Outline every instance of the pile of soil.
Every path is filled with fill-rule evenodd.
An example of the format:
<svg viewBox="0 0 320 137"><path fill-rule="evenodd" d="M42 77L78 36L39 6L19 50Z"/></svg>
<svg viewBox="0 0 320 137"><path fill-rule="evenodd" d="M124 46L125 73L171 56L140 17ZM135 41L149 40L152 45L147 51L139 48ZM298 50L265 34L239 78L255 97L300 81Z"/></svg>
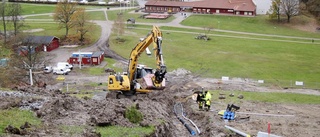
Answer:
<svg viewBox="0 0 320 137"><path fill-rule="evenodd" d="M217 112L226 108L227 103L213 96L211 111L199 111L197 103L192 98L193 93L203 87L208 90L220 89L221 91L238 89L257 91L261 90L254 83L242 80L233 80L234 83L228 82L224 82L214 79L201 78L193 75L188 71L183 69L179 69L167 74L167 87L162 91L156 91L146 94L139 94L137 100L124 99L104 98L108 91L102 91L95 95L104 97L94 97L94 99L73 97L58 90L61 85L51 86L57 89L31 88L23 88L16 92L0 92L1 109L6 109L16 107L32 110L43 122L43 127L31 130L25 134L37 136L71 136L60 128L61 125L72 126L84 126L85 128L83 132L75 136L100 136L93 129L94 126L108 126L117 125L126 127L147 126L155 126L155 131L151 136L191 136L191 134L174 113L174 105L178 103L182 104L185 116L194 122L199 128L200 134L192 124L185 119L184 120L198 136L208 137L209 136L221 137L228 136L238 136L233 132L228 131L224 126L228 125L251 135L255 135L260 131L267 132L267 123L271 123L272 131L273 134L284 136L320 136L320 132L316 132L320 126L320 118L317 114L320 110L320 105L304 105L256 102L244 101L240 99L237 105L241 107L238 114L236 111L237 117L249 117L248 119L231 121L225 122ZM125 110L134 105L143 115L143 120L138 124L131 123L125 116ZM289 116L267 116L244 114L247 113L269 114L284 115L291 115ZM81 79L87 82L94 79Z"/></svg>

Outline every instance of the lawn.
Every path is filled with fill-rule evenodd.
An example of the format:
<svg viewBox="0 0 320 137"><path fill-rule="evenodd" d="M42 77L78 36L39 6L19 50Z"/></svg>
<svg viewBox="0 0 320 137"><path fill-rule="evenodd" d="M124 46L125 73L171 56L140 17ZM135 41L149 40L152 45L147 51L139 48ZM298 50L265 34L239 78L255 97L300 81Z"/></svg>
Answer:
<svg viewBox="0 0 320 137"><path fill-rule="evenodd" d="M317 66L319 66L320 55L318 53L320 50L320 46L316 44L302 40L298 42L276 41L284 38L279 38L267 37L267 40L260 38L266 38L263 36L242 35L249 38L228 37L231 35L226 33L222 36L212 37L212 40L207 41L193 39L198 33L192 33L188 30L184 31L180 29L160 27L163 33L163 49L164 59L169 72L181 67L191 71L196 74L200 74L205 77L220 78L223 76L258 79L263 79L273 84L279 84L279 81L288 81L282 86L288 86L292 80L303 81L307 83L309 82L308 86L314 87L319 82L320 72ZM152 27L142 26L138 26L134 29L127 29L127 33L121 37L125 39L125 43L120 43L115 40L115 36L111 36L111 48L124 57L128 58L132 48L138 43L139 38L144 37L151 31ZM139 63L149 65L147 66L155 67L155 59L144 54L143 53L139 59ZM209 35L220 35L220 33L213 32ZM295 40L295 38L290 39L286 38L286 40ZM258 38L256 39L248 39L250 38ZM195 30L197 32L201 30Z"/></svg>
<svg viewBox="0 0 320 137"><path fill-rule="evenodd" d="M255 17L247 17L233 16L211 15L192 15L186 19L181 22L182 25L190 26L203 27L212 27L216 29L230 30L235 31L259 33L267 34L284 35L293 36L297 36L313 38L313 37L320 38L320 35L315 35L315 33L311 33L305 32L290 28L283 24L278 24L271 22L268 20L268 16L264 15L260 15ZM294 18L298 18L300 17L296 17Z"/></svg>
<svg viewBox="0 0 320 137"><path fill-rule="evenodd" d="M116 126L109 126L107 127L97 127L97 131L100 132L101 136L105 137L124 137L122 136L131 137L136 137L147 136L154 132L155 128L153 127L135 127L131 128Z"/></svg>
<svg viewBox="0 0 320 137"><path fill-rule="evenodd" d="M130 18L134 18L137 23L143 22L144 23L166 23L170 22L175 18L172 16L168 17L170 18L164 19L145 19L140 17L144 14L138 13L134 13L134 9L130 9L130 10L123 11L122 9L122 11L118 10L113 10L107 11L108 19L111 20L116 20L119 13L121 12L123 16L124 21L125 21Z"/></svg>
<svg viewBox="0 0 320 137"><path fill-rule="evenodd" d="M225 99L220 101L229 102L233 102L238 104L242 102L236 97L240 94L244 96L244 100L251 101L265 102L276 103L298 104L320 104L320 101L319 96L310 95L304 94L290 93L270 92L253 92L233 91L222 91L217 90L213 91L210 91L214 100L219 99L217 98L221 95L219 94L225 94L225 96L229 96L232 92L233 93L235 97L231 98L232 97L228 97Z"/></svg>
<svg viewBox="0 0 320 137"><path fill-rule="evenodd" d="M13 108L15 109L0 110L0 136L4 133L4 129L9 125L11 125L18 128L22 125L26 124L24 123L27 122L31 124L31 125L36 127L40 125L41 123L40 119L39 119L35 117L33 112L26 110L21 110L17 108Z"/></svg>

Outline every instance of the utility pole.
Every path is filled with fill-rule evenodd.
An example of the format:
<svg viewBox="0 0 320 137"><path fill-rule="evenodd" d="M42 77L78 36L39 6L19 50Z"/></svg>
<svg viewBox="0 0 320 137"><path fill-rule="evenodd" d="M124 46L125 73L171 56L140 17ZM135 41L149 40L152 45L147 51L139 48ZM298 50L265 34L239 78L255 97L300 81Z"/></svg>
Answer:
<svg viewBox="0 0 320 137"><path fill-rule="evenodd" d="M78 59L79 63L79 67L81 70L81 66L82 58L81 51L79 49L79 55Z"/></svg>
<svg viewBox="0 0 320 137"><path fill-rule="evenodd" d="M32 67L24 61L23 61L26 66L27 66L29 70L30 84L32 87L33 83L32 71Z"/></svg>

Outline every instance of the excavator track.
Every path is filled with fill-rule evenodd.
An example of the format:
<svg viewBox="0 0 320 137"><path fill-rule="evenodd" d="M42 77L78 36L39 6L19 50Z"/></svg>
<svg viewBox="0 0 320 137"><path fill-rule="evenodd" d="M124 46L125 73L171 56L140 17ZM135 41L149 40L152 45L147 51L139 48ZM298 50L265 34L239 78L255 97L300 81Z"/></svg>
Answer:
<svg viewBox="0 0 320 137"><path fill-rule="evenodd" d="M106 99L123 99L125 98L135 101L139 98L144 98L146 94L144 93L127 94L123 94L121 91L115 92L117 91L109 91L106 96Z"/></svg>

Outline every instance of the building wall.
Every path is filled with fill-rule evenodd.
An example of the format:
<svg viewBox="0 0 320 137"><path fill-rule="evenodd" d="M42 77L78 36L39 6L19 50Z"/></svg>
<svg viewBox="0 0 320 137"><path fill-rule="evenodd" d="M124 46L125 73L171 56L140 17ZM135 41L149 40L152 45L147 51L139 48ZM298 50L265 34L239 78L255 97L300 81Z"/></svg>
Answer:
<svg viewBox="0 0 320 137"><path fill-rule="evenodd" d="M80 62L77 60L80 58L70 57L67 62L69 62L71 64L80 64ZM82 61L81 62L81 64L86 65L91 65L91 58L81 58Z"/></svg>
<svg viewBox="0 0 320 137"><path fill-rule="evenodd" d="M49 52L53 50L58 48L59 46L59 39L55 38L54 38L51 43L47 46L47 51Z"/></svg>
<svg viewBox="0 0 320 137"><path fill-rule="evenodd" d="M168 7L164 6L146 6L145 8L145 12L150 12L161 13L166 12L170 13L172 12L174 13L179 12L181 11L180 7L176 7L166 6Z"/></svg>
<svg viewBox="0 0 320 137"><path fill-rule="evenodd" d="M225 14L236 15L240 15L255 16L255 12L243 11L237 11L239 12L232 10L234 9L223 9L209 8L193 7L192 13L207 14ZM173 7L155 6L146 6L146 7L145 11L148 12L158 13L169 12L169 13L172 12L174 13L179 12L181 11L180 7Z"/></svg>

